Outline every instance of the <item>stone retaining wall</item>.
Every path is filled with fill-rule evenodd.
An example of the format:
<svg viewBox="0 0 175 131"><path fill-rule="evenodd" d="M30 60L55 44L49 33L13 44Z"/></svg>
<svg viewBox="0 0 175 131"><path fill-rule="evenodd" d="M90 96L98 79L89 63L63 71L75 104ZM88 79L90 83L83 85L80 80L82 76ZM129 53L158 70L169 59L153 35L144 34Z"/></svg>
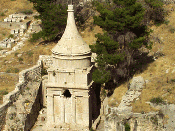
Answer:
<svg viewBox="0 0 175 131"><path fill-rule="evenodd" d="M19 95L24 91L24 89L26 86L29 80L33 80L34 81L39 78L41 77L41 64L34 66L31 68L24 70L19 73L19 82L16 86L15 90L14 90L6 95L4 96L3 97L3 103L4 104L0 105L0 130L2 130L6 120L5 120L7 112L8 106L9 108L12 104L14 102L18 99Z"/></svg>
<svg viewBox="0 0 175 131"><path fill-rule="evenodd" d="M27 114L25 122L24 131L28 131L31 130L31 129L34 125L37 120L37 118L39 114L39 112L41 109L42 103L41 105L42 95L42 91L41 93L42 88L42 84L40 84L40 86L37 91L36 94L37 92L36 98L35 96L35 100L31 108L30 107L30 112Z"/></svg>

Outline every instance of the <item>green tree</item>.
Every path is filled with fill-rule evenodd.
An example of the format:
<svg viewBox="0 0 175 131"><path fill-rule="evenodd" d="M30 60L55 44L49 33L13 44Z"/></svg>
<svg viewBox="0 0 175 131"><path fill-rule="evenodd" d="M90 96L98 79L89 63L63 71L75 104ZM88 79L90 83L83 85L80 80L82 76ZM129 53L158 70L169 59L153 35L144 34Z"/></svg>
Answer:
<svg viewBox="0 0 175 131"><path fill-rule="evenodd" d="M129 72L125 70L131 65L133 61L133 56L136 51L143 46L148 47L146 48L151 48L151 44L148 44L148 37L150 32L147 27L148 26L143 25L142 22L144 15L145 10L144 9L140 3L136 2L136 0L113 0L113 3L101 3L97 2L95 5L97 10L100 14L99 16L94 16L94 23L102 28L104 32L103 34L98 34L96 35L97 39L96 44L90 46L93 52L97 53L97 58L96 60L97 64L97 68L93 73L92 77L95 82L100 83L105 83L112 79L115 83L116 77L115 79L116 73L116 69L120 67L124 68L123 73L124 71L123 76L127 76Z"/></svg>
<svg viewBox="0 0 175 131"><path fill-rule="evenodd" d="M163 7L163 2L160 0L145 0L146 5L147 5L146 9L147 9L148 16L151 17L149 19L153 20L155 24L158 24L164 22L165 13Z"/></svg>
<svg viewBox="0 0 175 131"><path fill-rule="evenodd" d="M67 13L67 6L64 6L60 4L56 4L56 1L54 0L28 0L34 3L34 8L38 11L40 15L36 18L41 19L42 23L41 25L42 29L42 31L38 33L34 34L33 35L31 41L34 41L40 38L42 38L49 41L53 40L58 36L63 33L64 30L66 25Z"/></svg>

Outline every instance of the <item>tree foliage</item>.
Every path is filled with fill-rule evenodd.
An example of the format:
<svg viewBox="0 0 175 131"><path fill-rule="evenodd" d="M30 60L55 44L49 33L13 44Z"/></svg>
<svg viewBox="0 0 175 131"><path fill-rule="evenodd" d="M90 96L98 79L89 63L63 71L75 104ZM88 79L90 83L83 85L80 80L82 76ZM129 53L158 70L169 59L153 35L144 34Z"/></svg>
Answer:
<svg viewBox="0 0 175 131"><path fill-rule="evenodd" d="M133 62L133 56L136 51L143 46L148 47L146 48L151 48L151 44L148 44L148 37L150 32L147 27L148 26L143 25L142 22L144 15L145 10L144 9L140 3L136 2L136 0L113 0L113 3L96 3L96 7L97 11L101 14L98 16L94 16L94 23L99 26L104 30L104 34L98 34L96 35L97 39L96 44L90 46L93 52L97 53L97 58L96 60L98 68L93 72L93 80L98 83L105 83L112 79L115 79L113 73L114 70L122 65L126 68Z"/></svg>
<svg viewBox="0 0 175 131"><path fill-rule="evenodd" d="M150 8L149 9L147 13L149 14L150 19L154 21L155 24L160 23L162 23L164 21L165 13L163 7L163 2L160 0L145 0L146 5Z"/></svg>
<svg viewBox="0 0 175 131"><path fill-rule="evenodd" d="M41 25L42 29L42 31L36 34L34 34L33 40L35 40L42 37L44 40L48 40L50 41L55 39L59 34L60 33L64 31L66 25L67 13L67 7L60 4L56 4L56 1L54 0L28 0L34 3L34 8L38 11L40 15L37 18L41 19L42 23Z"/></svg>

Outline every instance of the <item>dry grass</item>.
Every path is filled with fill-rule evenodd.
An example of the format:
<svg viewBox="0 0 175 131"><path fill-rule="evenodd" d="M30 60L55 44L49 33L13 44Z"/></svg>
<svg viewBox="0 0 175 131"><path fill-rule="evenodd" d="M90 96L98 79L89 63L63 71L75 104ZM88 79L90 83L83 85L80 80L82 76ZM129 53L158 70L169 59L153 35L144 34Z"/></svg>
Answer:
<svg viewBox="0 0 175 131"><path fill-rule="evenodd" d="M2 100L3 95L4 95L9 92L13 90L14 90L15 86L16 83L17 85L18 79L18 74L0 74L0 104L2 104L2 102L3 98Z"/></svg>
<svg viewBox="0 0 175 131"><path fill-rule="evenodd" d="M21 71L28 68L33 67L31 66L36 65L37 61L38 61L39 55L50 55L51 53L50 49L52 49L55 44L56 43L51 43L48 45L38 45L38 43L30 44L32 43L26 42L24 47L21 49L8 56L4 58L0 58L0 72L7 72L7 70L17 68L15 69L19 69L19 71ZM5 91L9 92L15 89L15 86L18 81L18 73L16 73L16 74L12 76L7 74L5 75L0 75L0 91ZM1 93L0 96L0 104L2 104L2 99L3 93ZM23 54L22 55L21 57L16 56L19 54Z"/></svg>
<svg viewBox="0 0 175 131"><path fill-rule="evenodd" d="M1 27L0 28L0 41L4 39L5 38L9 37L10 33L10 29L5 28Z"/></svg>
<svg viewBox="0 0 175 131"><path fill-rule="evenodd" d="M84 31L80 31L80 33L84 41L89 45L91 45L95 43L96 41L95 34L99 33L103 33L102 29L98 26L94 25L93 24L93 17L90 17L87 21L88 25L87 23L86 28Z"/></svg>
<svg viewBox="0 0 175 131"><path fill-rule="evenodd" d="M0 72L6 72L8 69L13 68L18 68L19 70L20 71L27 68L31 67L37 63L39 56L40 55L50 55L51 53L50 49L52 49L55 44L56 43L51 43L48 45L38 45L38 43L35 43L33 44L29 42L26 42L24 47L21 49L4 58L0 58ZM17 55L19 54L23 54L19 57Z"/></svg>
<svg viewBox="0 0 175 131"><path fill-rule="evenodd" d="M121 85L115 89L113 95L109 97L108 102L110 106L118 106L120 103L122 99L122 96L125 95L125 94L127 90L127 82ZM117 101L118 104L116 104Z"/></svg>
<svg viewBox="0 0 175 131"><path fill-rule="evenodd" d="M16 12L21 12L21 11L30 9L33 10L33 4L31 3L27 0L14 0L16 1L8 0L0 0L0 4L1 14L2 12L6 15L4 16L0 16L0 20L4 19L6 17L11 14L15 13Z"/></svg>
<svg viewBox="0 0 175 131"><path fill-rule="evenodd" d="M154 43L153 48L153 52L161 51L165 56L158 59L154 62L150 64L147 70L145 70L142 74L138 74L136 75L141 75L143 78L148 80L149 82L143 90L139 100L135 102L132 104L134 113L135 112L140 112L142 111L147 112L156 110L152 108L147 104L145 102L151 101L149 100L156 97L161 97L165 101L168 103L175 103L175 82L173 82L175 78L175 72L173 72L174 68L174 64L175 56L174 52L175 48L175 33L171 33L170 30L175 25L175 21L173 21L173 20L175 16L175 12L171 12L167 18L170 21L168 25L164 24L158 27L154 26L150 28L154 30L153 35L158 36L164 43L165 44Z"/></svg>

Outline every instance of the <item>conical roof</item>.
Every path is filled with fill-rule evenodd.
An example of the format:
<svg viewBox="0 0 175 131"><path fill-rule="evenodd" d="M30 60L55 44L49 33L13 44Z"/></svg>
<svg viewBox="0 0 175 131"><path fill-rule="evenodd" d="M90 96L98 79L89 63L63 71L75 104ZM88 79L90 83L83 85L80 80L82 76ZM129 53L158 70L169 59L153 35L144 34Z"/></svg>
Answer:
<svg viewBox="0 0 175 131"><path fill-rule="evenodd" d="M68 13L67 24L66 28L62 37L58 42L56 46L52 49L53 54L66 55L80 55L87 54L91 52L89 47L83 40L78 31L75 23L74 14L73 5L68 5L68 11L67 9Z"/></svg>

